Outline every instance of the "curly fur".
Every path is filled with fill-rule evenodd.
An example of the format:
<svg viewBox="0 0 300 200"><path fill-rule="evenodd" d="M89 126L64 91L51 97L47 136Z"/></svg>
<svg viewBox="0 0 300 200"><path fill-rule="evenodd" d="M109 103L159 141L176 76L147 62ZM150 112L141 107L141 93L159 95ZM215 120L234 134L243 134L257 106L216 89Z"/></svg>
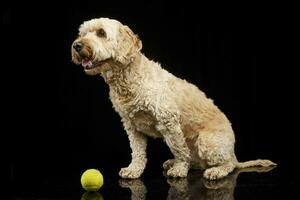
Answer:
<svg viewBox="0 0 300 200"><path fill-rule="evenodd" d="M74 44L80 42L84 45L82 51L76 51L72 47L72 59L74 63L79 64L88 60L94 63L101 61L100 64L84 71L89 75L101 75L110 88L110 98L114 108L120 115L129 139L132 152L132 160L129 166L120 170L120 176L124 178L139 178L144 170L147 162L146 153L147 137L163 138L175 157L165 162L163 166L167 171L167 175L171 177L186 177L190 168L205 168L204 177L208 179L218 179L227 175L235 168L254 166L259 165L264 166L276 164L267 160L261 160L239 163L236 158L234 152L235 137L230 122L226 117L203 92L194 85L173 75L162 68L159 63L151 61L141 53L142 43L136 35L126 26L117 21L106 18L100 18L85 22L80 26L79 35ZM99 29L105 30L105 36L96 36Z"/></svg>

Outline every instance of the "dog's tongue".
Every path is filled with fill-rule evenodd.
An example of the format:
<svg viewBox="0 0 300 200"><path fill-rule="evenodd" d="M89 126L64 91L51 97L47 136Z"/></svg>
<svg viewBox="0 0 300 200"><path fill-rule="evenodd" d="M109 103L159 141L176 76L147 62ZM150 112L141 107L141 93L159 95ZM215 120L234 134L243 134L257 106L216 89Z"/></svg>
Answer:
<svg viewBox="0 0 300 200"><path fill-rule="evenodd" d="M92 67L93 63L92 65L92 61L82 61L82 66L86 68Z"/></svg>

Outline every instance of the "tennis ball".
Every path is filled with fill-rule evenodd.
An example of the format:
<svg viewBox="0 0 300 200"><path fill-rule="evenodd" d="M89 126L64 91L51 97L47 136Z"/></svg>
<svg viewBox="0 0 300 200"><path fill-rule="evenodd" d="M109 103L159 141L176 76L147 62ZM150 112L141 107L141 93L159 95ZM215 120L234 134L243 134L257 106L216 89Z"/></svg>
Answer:
<svg viewBox="0 0 300 200"><path fill-rule="evenodd" d="M81 179L81 184L84 189L88 191L95 191L99 190L102 186L104 182L102 174L98 170L94 169L88 169L82 174Z"/></svg>

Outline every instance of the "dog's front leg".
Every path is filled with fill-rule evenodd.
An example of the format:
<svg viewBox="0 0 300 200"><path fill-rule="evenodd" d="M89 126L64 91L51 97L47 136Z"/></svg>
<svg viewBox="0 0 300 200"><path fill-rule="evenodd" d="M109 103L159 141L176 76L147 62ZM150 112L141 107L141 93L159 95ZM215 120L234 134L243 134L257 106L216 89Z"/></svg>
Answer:
<svg viewBox="0 0 300 200"><path fill-rule="evenodd" d="M184 135L177 120L171 120L173 119L165 121L166 120L160 120L165 122L156 126L157 130L159 130L163 136L165 141L170 149L175 158L172 162L172 166L170 166L167 172L167 175L171 177L185 177L187 176L190 165L190 151L187 145L185 140Z"/></svg>
<svg viewBox="0 0 300 200"><path fill-rule="evenodd" d="M132 127L129 122L124 122L124 126L129 138L131 150L132 150L131 157L132 155L132 160L128 167L126 168L122 168L119 173L119 175L123 178L139 178L143 172L145 168L147 161L146 155L147 137L143 134L139 132Z"/></svg>

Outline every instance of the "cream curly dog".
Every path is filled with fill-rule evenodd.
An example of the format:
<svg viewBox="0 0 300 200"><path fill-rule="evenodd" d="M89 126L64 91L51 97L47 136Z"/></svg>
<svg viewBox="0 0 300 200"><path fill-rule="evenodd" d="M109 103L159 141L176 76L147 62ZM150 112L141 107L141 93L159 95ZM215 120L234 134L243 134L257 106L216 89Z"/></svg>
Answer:
<svg viewBox="0 0 300 200"><path fill-rule="evenodd" d="M235 137L230 122L226 117L210 99L194 85L173 75L161 68L160 64L150 60L141 53L142 43L129 27L122 24L118 21L106 18L99 18L84 22L79 29L79 35L72 45L72 61L76 64L81 64L86 74L91 75L101 75L110 88L110 98L115 109L121 117L125 129L128 135L132 152L132 160L129 166L120 170L119 175L124 178L139 178L145 169L147 160L146 155L147 137L163 138L173 154L174 158L166 161L163 166L167 171L167 175L171 177L186 177L190 169L205 169L204 177L211 180L221 178L227 175L236 168L242 168L252 166L268 166L276 164L268 160L258 160L241 163L237 161L234 151Z"/></svg>

